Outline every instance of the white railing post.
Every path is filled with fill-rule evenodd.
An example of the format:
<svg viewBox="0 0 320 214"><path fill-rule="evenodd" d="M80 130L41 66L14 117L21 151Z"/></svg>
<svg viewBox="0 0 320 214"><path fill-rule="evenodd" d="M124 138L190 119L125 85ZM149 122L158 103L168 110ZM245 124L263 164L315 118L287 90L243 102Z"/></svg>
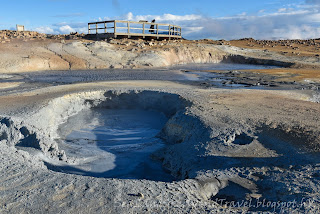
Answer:
<svg viewBox="0 0 320 214"><path fill-rule="evenodd" d="M130 22L128 20L127 25L127 31L129 35L130 33Z"/></svg>

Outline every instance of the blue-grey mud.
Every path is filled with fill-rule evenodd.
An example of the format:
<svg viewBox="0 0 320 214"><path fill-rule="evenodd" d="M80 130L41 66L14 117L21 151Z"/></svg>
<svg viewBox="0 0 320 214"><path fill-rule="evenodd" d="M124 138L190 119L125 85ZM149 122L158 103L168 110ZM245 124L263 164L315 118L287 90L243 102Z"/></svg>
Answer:
<svg viewBox="0 0 320 214"><path fill-rule="evenodd" d="M73 173L90 176L100 177L130 179L144 179L164 181L172 181L173 177L162 169L161 162L152 159L150 155L154 152L164 147L164 142L160 139L156 137L168 119L162 112L128 109L107 109L99 108L97 109L84 110L76 115L69 118L68 121L60 126L61 137L60 148L64 150L69 157L75 156L82 160L77 165L56 167L56 169L66 173Z"/></svg>

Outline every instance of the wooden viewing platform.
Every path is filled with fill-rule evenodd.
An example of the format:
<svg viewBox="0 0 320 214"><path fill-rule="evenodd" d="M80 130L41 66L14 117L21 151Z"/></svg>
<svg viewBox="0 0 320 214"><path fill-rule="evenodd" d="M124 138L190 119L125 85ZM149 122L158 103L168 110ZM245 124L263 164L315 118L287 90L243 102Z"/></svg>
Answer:
<svg viewBox="0 0 320 214"><path fill-rule="evenodd" d="M144 37L142 38L150 37L159 39L160 38L166 38L171 39L173 38L178 39L182 39L182 31L180 26L169 24L163 24L144 21L135 22L133 21L128 21L113 20L109 21L104 21L88 23L88 35L96 35L97 37L106 38L111 37L116 38L119 36L127 36L128 38L133 37Z"/></svg>

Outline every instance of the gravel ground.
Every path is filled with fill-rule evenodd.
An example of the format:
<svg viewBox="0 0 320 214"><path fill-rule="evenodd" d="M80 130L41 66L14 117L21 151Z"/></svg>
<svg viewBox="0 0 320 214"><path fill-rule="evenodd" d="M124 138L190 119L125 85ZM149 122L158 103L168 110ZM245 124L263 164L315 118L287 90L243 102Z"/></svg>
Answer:
<svg viewBox="0 0 320 214"><path fill-rule="evenodd" d="M208 65L203 67L186 65L181 67L154 69L104 69L111 65L102 60L104 55L97 59L95 55L104 53L105 49L114 48L108 44L75 42L64 44L50 44L40 48L32 45L31 50L39 50L31 57L21 58L21 49L17 50L17 55L2 52L1 68L6 71L0 74L0 213L7 213L247 213L320 213L319 181L320 169L318 153L320 149L319 129L320 113L318 80L294 82L290 79L284 82L275 74L252 73L235 68L214 70ZM85 176L61 169L67 167L75 169L82 158L68 154L62 148L59 127L81 112L97 108L133 110L141 111L153 110L165 115L169 119L156 136L166 143L164 147L151 154L151 158L160 162L164 170L174 177L173 182L164 182L154 179L126 179ZM138 53L136 64L157 61L153 65L170 65L182 62L220 62L228 52L249 57L258 56L261 52L227 47L214 47L208 52L207 45L202 44L192 56L192 48L180 47L175 51L176 44L170 51L158 52ZM271 62L275 65L290 63L289 57L283 55L280 62L274 56L265 54L254 62ZM57 71L44 71L48 66ZM89 70L100 66L104 68L99 70ZM310 58L306 63L316 64ZM130 57L134 57L131 53L123 57ZM118 65L114 60L112 66ZM233 60L240 59L237 55Z"/></svg>

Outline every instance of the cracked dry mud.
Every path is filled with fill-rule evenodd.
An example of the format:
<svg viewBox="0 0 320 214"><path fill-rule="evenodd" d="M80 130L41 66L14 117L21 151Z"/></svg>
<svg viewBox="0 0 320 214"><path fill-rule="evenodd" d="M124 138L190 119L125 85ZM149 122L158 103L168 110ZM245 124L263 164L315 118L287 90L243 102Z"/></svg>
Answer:
<svg viewBox="0 0 320 214"><path fill-rule="evenodd" d="M313 77L312 82L301 81L291 85L290 74L285 77L289 79L285 81L252 71L209 71L223 75L222 81L231 81L231 85L250 77L246 82L254 87L228 87L224 84L215 85L211 76L202 78L197 69L192 67L166 69L78 71L54 71L32 73L18 72L3 61L2 68L7 71L0 75L2 84L0 99L0 213L226 213L253 212L315 213L319 212L320 165L319 154L320 147L319 130L320 113L317 78ZM86 60L70 65L74 58L68 58L66 67L88 69L106 65L105 61L94 56L78 42L69 46L50 44L46 47L53 50L61 58L81 53ZM136 134L151 131L141 125L135 130L129 125L139 124L133 115L143 114L165 121L156 124L158 131L149 138ZM215 49L217 58L212 61L220 62L220 56L227 55L222 49L233 51L237 48L213 46L209 50ZM136 65L143 58L153 62L158 56L167 63L176 65L157 52L138 59ZM289 63L289 58L278 60L272 57L265 62L275 65ZM110 136L110 130L120 123L126 130ZM103 118L95 115L104 114L116 115L125 112L128 125L120 116ZM129 178L107 170L118 169L132 172ZM268 83L262 87L255 88L252 76ZM159 164L170 177L164 178L164 174L153 174L160 170L153 163ZM140 166L150 167L147 175L138 170ZM95 48L105 48L111 44L94 43ZM111 120L111 127L105 130L98 127L105 124ZM128 147L117 144L119 138L125 139ZM107 146L103 140L107 137L99 138L105 131L108 137ZM149 149L158 142L163 143L156 150ZM72 138L66 138L74 130L78 130ZM179 56L186 61L193 55ZM140 155L147 150L151 150L146 157ZM262 61L255 54L250 60L256 56L256 62ZM91 133L82 137L83 132ZM150 122L141 119L145 124Z"/></svg>

